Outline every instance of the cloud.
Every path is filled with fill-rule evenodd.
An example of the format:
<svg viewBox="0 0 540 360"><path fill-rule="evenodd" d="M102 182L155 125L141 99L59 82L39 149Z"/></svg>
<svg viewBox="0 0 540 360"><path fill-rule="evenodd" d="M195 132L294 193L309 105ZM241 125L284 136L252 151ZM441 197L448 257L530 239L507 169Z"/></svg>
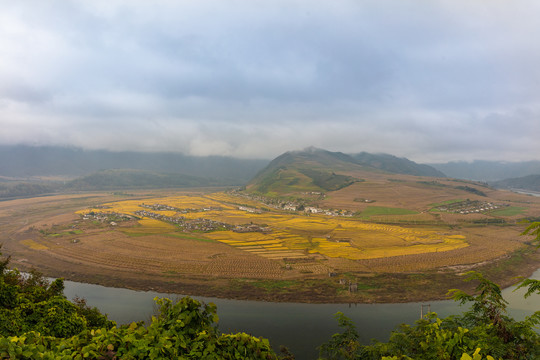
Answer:
<svg viewBox="0 0 540 360"><path fill-rule="evenodd" d="M385 0L381 1L279 1L257 2L238 0L216 1L98 1L86 2L1 2L0 31L0 143L61 144L118 150L177 151L200 155L221 154L244 157L273 157L283 152L312 145L345 152L386 152L423 161L488 159L519 160L534 158L540 149L534 135L538 133L540 78L540 49L535 42L540 26L536 18L540 5L532 0L511 4L505 1L478 2Z"/></svg>

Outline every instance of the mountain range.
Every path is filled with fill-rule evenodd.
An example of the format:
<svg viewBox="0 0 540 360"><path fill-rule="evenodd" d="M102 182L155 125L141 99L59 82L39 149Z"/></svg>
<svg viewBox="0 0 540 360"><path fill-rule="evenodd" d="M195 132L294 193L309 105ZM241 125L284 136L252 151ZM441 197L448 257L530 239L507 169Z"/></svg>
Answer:
<svg viewBox="0 0 540 360"><path fill-rule="evenodd" d="M454 162L443 164L420 164L405 158L387 154L373 154L365 152L350 154L329 151L312 147L303 150L286 152L271 161L263 159L243 159L221 156L198 157L175 153L150 153L131 151L118 152L49 146L36 147L23 145L8 146L0 144L0 194L29 194L46 192L60 187L73 190L87 190L144 187L168 187L248 185L252 189L265 193L285 186L308 189L312 191L332 191L362 180L361 173L383 173L442 178L446 177L489 182L492 186L504 188L517 188L538 191L540 184L540 161L511 163L486 161L464 162ZM36 185L20 184L31 179L60 177L65 180L62 186L57 183Z"/></svg>

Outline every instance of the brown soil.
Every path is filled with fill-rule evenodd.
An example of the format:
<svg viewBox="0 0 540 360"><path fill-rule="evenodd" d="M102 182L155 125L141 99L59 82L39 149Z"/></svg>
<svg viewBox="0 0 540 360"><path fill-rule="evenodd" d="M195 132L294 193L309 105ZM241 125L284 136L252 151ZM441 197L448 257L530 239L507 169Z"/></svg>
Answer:
<svg viewBox="0 0 540 360"><path fill-rule="evenodd" d="M131 224L126 223L119 226L83 224L73 211L92 205L125 199L106 193L92 194L64 195L0 202L0 241L3 253L12 257L11 266L24 270L35 268L48 276L108 286L194 295L256 300L329 303L334 302L402 302L444 298L448 289L455 288L470 290L475 284L464 283L461 274L471 269L481 271L502 286L512 285L516 276L528 276L540 266L540 253L528 250L524 237L518 236L523 226L463 228L471 244L468 248L447 252L358 261L335 259L298 260L289 267L282 261L271 260L219 243L154 234L134 236L123 230ZM348 290L349 280L358 284L358 291L351 294ZM328 269L338 269L336 276L329 276ZM141 193L128 198L143 198L147 196ZM443 259L446 267L439 266Z"/></svg>

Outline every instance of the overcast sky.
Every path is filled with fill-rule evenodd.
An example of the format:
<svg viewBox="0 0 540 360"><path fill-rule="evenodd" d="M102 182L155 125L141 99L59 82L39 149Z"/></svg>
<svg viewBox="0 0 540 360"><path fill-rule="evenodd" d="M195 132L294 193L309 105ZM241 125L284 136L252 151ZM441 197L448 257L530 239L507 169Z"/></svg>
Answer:
<svg viewBox="0 0 540 360"><path fill-rule="evenodd" d="M194 155L227 155L248 158L271 158L289 150L311 146L349 153L365 151L388 153L421 162L440 162L477 159L514 161L540 158L540 1L470 0L276 1L231 0L209 1L116 1L112 0L72 1L22 1L0 0L0 144L68 145L96 149L181 152Z"/></svg>

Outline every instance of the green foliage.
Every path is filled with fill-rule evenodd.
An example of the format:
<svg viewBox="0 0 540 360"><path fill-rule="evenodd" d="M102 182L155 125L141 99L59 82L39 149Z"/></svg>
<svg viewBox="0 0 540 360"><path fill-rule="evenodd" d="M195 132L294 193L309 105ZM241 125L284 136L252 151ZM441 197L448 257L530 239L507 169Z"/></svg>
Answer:
<svg viewBox="0 0 540 360"><path fill-rule="evenodd" d="M219 334L216 327L217 318L215 304L203 304L186 296L174 304L170 299L156 299L159 309L159 315L152 318L151 324L147 327L139 323L116 327L91 330L87 329L72 337L57 337L47 336L35 331L18 336L0 337L0 358L35 359L181 359L278 359L267 340L254 337L245 333L229 334Z"/></svg>
<svg viewBox="0 0 540 360"><path fill-rule="evenodd" d="M536 221L531 223L530 224L525 230L522 234L523 235L532 235L535 237L533 241L534 245L540 248L540 222Z"/></svg>
<svg viewBox="0 0 540 360"><path fill-rule="evenodd" d="M17 271L7 271L7 259L0 262L3 267L0 276L0 359L103 359L278 359L267 340L243 333L231 334L220 334L217 329L218 318L215 304L203 304L186 296L175 303L168 299L155 299L159 309L158 315L153 317L150 325L146 328L141 322L119 327L96 309L88 306L85 300L76 298L73 302L68 301L63 294L64 285L62 278L49 283L39 272L33 271L25 277Z"/></svg>
<svg viewBox="0 0 540 360"><path fill-rule="evenodd" d="M513 216L521 214L527 210L527 208L523 207L510 206L508 207L496 210L490 212L491 215L500 216Z"/></svg>
<svg viewBox="0 0 540 360"><path fill-rule="evenodd" d="M335 191L346 187L358 181L350 176L343 175L337 174L333 172L321 171L310 168L298 170L303 174L307 176L312 179L313 184L327 191Z"/></svg>
<svg viewBox="0 0 540 360"><path fill-rule="evenodd" d="M368 206L365 210L360 213L360 217L364 218L368 218L372 216L381 215L399 215L418 214L417 211L401 208L397 208L378 206Z"/></svg>
<svg viewBox="0 0 540 360"><path fill-rule="evenodd" d="M335 315L339 325L343 330L343 332L334 334L328 343L321 345L319 349L321 359L355 359L363 355L362 347L358 341L358 335L355 327L351 320L346 317L343 313L339 312Z"/></svg>
<svg viewBox="0 0 540 360"><path fill-rule="evenodd" d="M470 272L466 281L478 281L477 295L471 295L459 290L450 290L454 300L462 302L472 302L471 310L459 316L451 316L440 320L435 313L431 313L411 326L403 324L392 333L388 342L375 342L370 345L359 345L357 334L352 323L341 314L338 314L338 320L344 333L333 335L330 341L320 347L320 359L419 359L448 360L535 359L540 358L540 337L533 328L540 323L540 311L520 322L513 320L505 315L507 303L502 296L500 287L476 272Z"/></svg>
<svg viewBox="0 0 540 360"><path fill-rule="evenodd" d="M476 195L483 196L487 196L485 193L473 187L467 186L456 186L455 189L461 190L472 193Z"/></svg>

